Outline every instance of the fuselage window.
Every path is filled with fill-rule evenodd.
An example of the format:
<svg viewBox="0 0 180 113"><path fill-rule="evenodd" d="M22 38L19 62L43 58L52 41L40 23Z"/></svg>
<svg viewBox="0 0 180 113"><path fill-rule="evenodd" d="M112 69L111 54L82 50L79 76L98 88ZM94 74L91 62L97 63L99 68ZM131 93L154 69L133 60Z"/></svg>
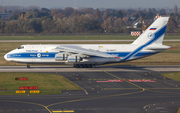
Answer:
<svg viewBox="0 0 180 113"><path fill-rule="evenodd" d="M24 49L24 46L21 46L17 49Z"/></svg>

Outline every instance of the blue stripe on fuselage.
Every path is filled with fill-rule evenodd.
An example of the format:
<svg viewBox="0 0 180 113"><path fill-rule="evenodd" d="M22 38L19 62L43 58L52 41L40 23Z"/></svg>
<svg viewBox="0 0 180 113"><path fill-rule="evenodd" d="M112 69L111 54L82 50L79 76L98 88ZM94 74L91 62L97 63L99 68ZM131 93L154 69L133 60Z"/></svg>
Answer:
<svg viewBox="0 0 180 113"><path fill-rule="evenodd" d="M39 58L37 55L38 53L20 53L8 54L7 57L8 58L22 59L22 58L26 59L31 58L35 59L34 58L38 59L41 58L41 59L46 58L55 58L55 55L59 53L52 52L52 53L50 52L48 53L40 53L41 55ZM119 57L123 57L121 58L128 56L126 55L130 54L130 52L107 52L107 54L113 55L117 55ZM140 52L135 55L133 56L136 57L143 57L157 53L158 52ZM103 57L92 56L91 57L101 58Z"/></svg>
<svg viewBox="0 0 180 113"><path fill-rule="evenodd" d="M55 58L55 54L59 53L58 52L56 53L52 52L54 53L40 53L40 56L38 57L38 55L39 53L28 53L24 52L26 53L19 53L9 54L8 53L7 58L50 58Z"/></svg>

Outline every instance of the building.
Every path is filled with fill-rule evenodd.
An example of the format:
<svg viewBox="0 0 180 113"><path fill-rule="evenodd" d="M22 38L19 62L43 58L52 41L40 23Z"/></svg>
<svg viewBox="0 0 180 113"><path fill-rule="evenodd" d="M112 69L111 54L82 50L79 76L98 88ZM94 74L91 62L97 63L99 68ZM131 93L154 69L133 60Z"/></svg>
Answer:
<svg viewBox="0 0 180 113"><path fill-rule="evenodd" d="M9 18L12 14L10 13L0 13L0 16L2 20L5 20Z"/></svg>

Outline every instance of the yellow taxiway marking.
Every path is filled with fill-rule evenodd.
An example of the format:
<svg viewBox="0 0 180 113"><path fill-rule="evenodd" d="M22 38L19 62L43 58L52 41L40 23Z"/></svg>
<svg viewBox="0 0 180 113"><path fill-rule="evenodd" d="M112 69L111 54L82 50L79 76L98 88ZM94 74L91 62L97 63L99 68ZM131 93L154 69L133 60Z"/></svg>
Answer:
<svg viewBox="0 0 180 113"><path fill-rule="evenodd" d="M104 88L104 90L114 90L127 89L140 89L138 88ZM180 89L180 88L143 88L146 89Z"/></svg>
<svg viewBox="0 0 180 113"><path fill-rule="evenodd" d="M122 79L110 73L108 73L108 72L104 70L104 72L120 80Z"/></svg>
<svg viewBox="0 0 180 113"><path fill-rule="evenodd" d="M124 79L122 79L124 81L137 87L141 89L143 89L144 92L145 89L135 84L128 81ZM107 72L107 71L104 70L104 72L112 76L121 80L121 78L118 77L112 74Z"/></svg>
<svg viewBox="0 0 180 113"><path fill-rule="evenodd" d="M67 113L74 112L74 110L65 110L61 111L52 111L53 113L57 113L66 112Z"/></svg>
<svg viewBox="0 0 180 113"><path fill-rule="evenodd" d="M0 101L13 102L22 103L36 105L41 106L45 108L49 113L52 113L51 110L48 109L48 106L43 105L41 104L30 102L17 101L13 100L14 101L10 100L0 100ZM40 109L35 109L38 110Z"/></svg>

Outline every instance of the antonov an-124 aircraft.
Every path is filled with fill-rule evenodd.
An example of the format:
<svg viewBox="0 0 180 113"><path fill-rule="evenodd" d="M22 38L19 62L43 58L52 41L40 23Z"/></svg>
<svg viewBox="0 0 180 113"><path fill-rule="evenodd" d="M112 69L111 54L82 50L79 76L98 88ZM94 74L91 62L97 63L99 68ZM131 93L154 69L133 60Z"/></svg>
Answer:
<svg viewBox="0 0 180 113"><path fill-rule="evenodd" d="M26 63L28 68L30 67L29 64L70 64L75 65L73 66L77 68L82 67L91 68L95 66L95 65L99 65L111 63L118 63L122 62L129 61L145 57L161 52L170 48L170 46L162 45L163 40L167 25L169 18L170 17L163 17L159 18L155 21L131 44L66 44L61 44L63 45L55 44L51 45L47 44L33 45L22 45L18 48L7 53L4 57L7 61L9 61L21 63Z"/></svg>

